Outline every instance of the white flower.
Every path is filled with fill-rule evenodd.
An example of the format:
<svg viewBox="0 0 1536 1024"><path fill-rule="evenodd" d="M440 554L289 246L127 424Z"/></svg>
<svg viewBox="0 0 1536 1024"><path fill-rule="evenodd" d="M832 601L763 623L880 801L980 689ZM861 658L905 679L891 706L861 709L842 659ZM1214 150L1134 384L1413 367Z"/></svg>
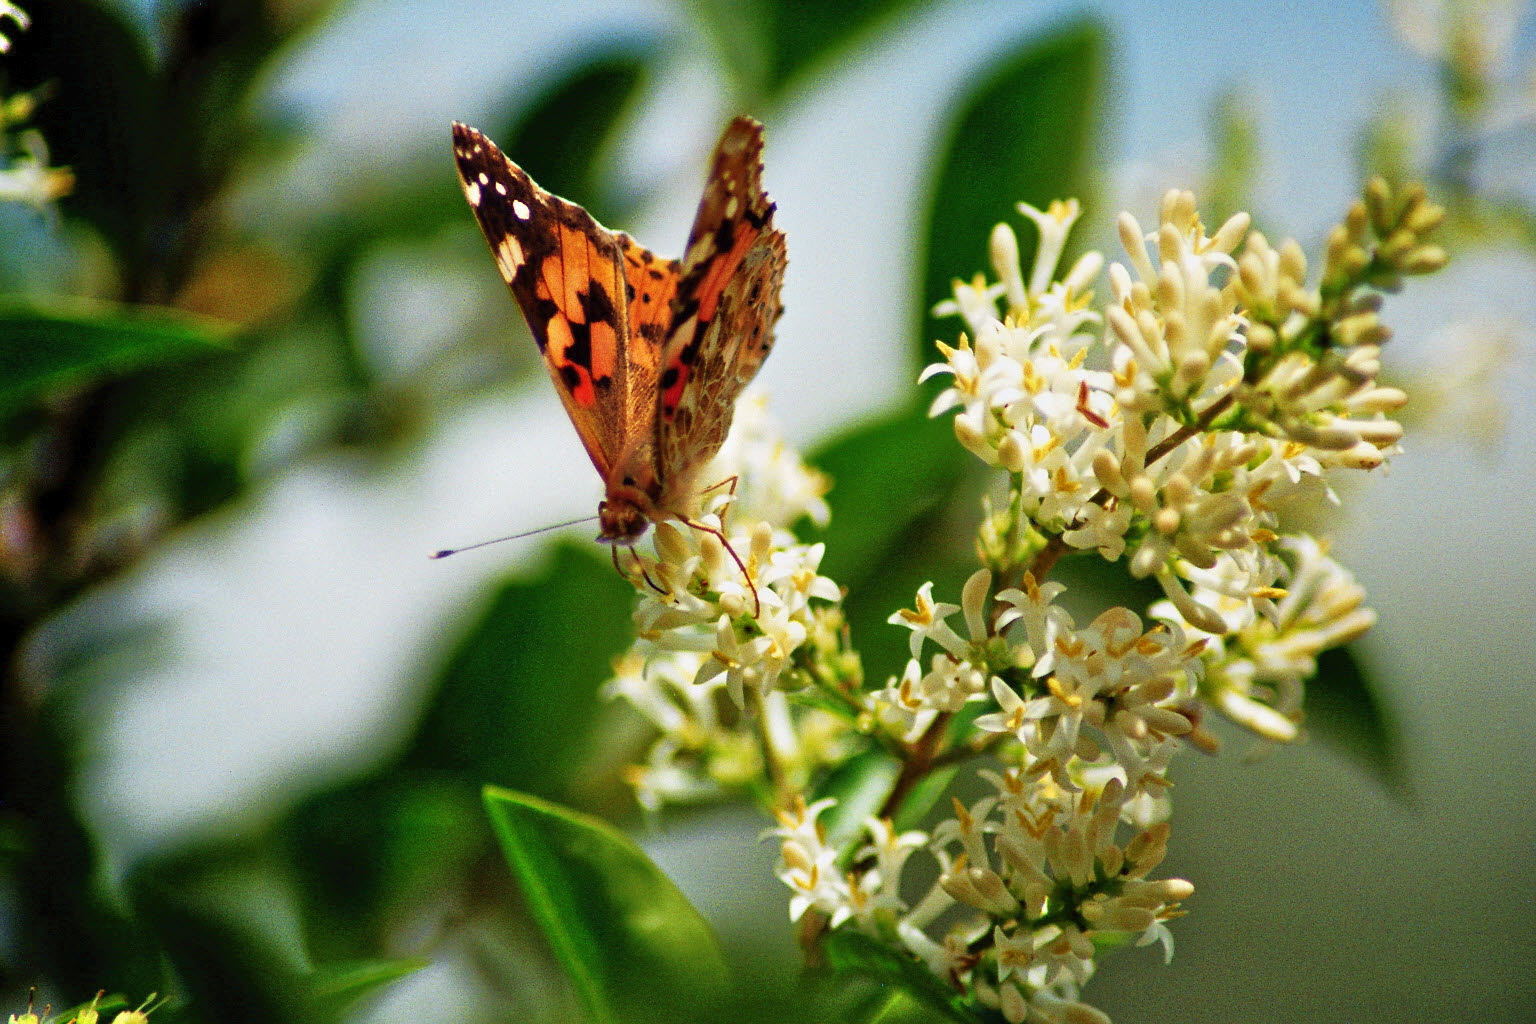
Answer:
<svg viewBox="0 0 1536 1024"><path fill-rule="evenodd" d="M909 641L912 658L919 658L924 640L932 641L956 659L965 657L968 651L967 645L944 620L955 612L961 610L960 606L946 603L935 603L932 598L932 581L923 584L917 592L913 609L903 609L891 615L887 621L894 625L903 626L913 631Z"/></svg>
<svg viewBox="0 0 1536 1024"><path fill-rule="evenodd" d="M791 921L797 920L813 907L829 917L829 927L836 927L854 913L848 882L836 868L837 850L828 846L816 820L823 811L837 802L831 798L825 798L807 806L798 796L794 804L776 811L781 826L764 833L764 838L777 835L782 841L776 875L794 891L789 910Z"/></svg>

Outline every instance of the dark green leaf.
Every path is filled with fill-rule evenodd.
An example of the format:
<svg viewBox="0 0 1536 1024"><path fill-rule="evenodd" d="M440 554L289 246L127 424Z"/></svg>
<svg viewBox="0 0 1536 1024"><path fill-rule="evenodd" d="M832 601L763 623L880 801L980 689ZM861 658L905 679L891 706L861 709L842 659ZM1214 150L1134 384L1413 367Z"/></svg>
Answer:
<svg viewBox="0 0 1536 1024"><path fill-rule="evenodd" d="M953 337L958 329L951 323L939 324L928 316L933 304L951 295L953 279L969 280L979 271L990 271L986 248L991 230L998 222L1020 223L1015 204L1021 199L1043 209L1054 199L1090 199L1092 184L1089 174L1103 90L1105 45L1102 29L1090 22L1059 31L1044 41L1026 43L1000 62L977 88L957 100L955 119L943 146L929 222L919 330L919 359L925 364L934 360L931 336ZM1032 225L1019 233L1026 276L1035 242Z"/></svg>
<svg viewBox="0 0 1536 1024"><path fill-rule="evenodd" d="M554 550L549 568L534 580L509 583L501 589L453 652L406 764L413 768L446 771L477 784L490 781L549 796L564 796L574 768L585 760L590 731L599 706L597 690L611 674L611 662L631 638L629 619L634 590L613 571L604 549L592 544L563 544Z"/></svg>
<svg viewBox="0 0 1536 1024"><path fill-rule="evenodd" d="M872 749L847 760L826 777L816 789L812 799L836 798L838 803L823 813L819 820L832 846L840 846L863 835L865 819L878 814L900 771L900 764L882 749Z"/></svg>
<svg viewBox="0 0 1536 1024"><path fill-rule="evenodd" d="M964 1024L977 1024L981 1019L964 1008L958 994L919 962L865 935L846 929L839 929L826 937L823 944L829 966L835 971L859 974L875 978L901 992L946 1019Z"/></svg>
<svg viewBox="0 0 1536 1024"><path fill-rule="evenodd" d="M600 184L611 176L601 159L633 97L637 94L656 55L654 44L638 41L593 55L531 100L521 93L504 105L511 113L485 127L484 131L543 188L586 208L600 222L613 223L625 212L615 200L614 192Z"/></svg>
<svg viewBox="0 0 1536 1024"><path fill-rule="evenodd" d="M251 849L236 842L180 849L175 853L140 864L129 877L126 889L138 924L159 943L168 966L174 971L184 1020L224 1024L321 1024L336 1017L320 1014L304 1003L301 950L283 927L283 914L273 912L273 892L280 891L274 868Z"/></svg>
<svg viewBox="0 0 1536 1024"><path fill-rule="evenodd" d="M707 0L693 6L715 41L723 70L735 79L739 92L750 101L780 93L809 72L821 67L903 15L910 15L930 5L930 0L758 0L744 3L737 0Z"/></svg>
<svg viewBox="0 0 1536 1024"><path fill-rule="evenodd" d="M149 310L114 307L82 306L67 310L20 307L0 308L0 413L9 413L60 387L79 385L153 365L230 350L213 326L168 310Z"/></svg>
<svg viewBox="0 0 1536 1024"><path fill-rule="evenodd" d="M912 523L949 501L970 457L957 445L948 418L933 420L916 408L854 429L819 448L808 460L829 475L833 486L828 498L833 517L822 538L828 546L821 570L841 584L856 589L865 578L877 571ZM894 494L902 496L899 503L891 501Z"/></svg>
<svg viewBox="0 0 1536 1024"><path fill-rule="evenodd" d="M1402 790L1405 786L1399 736L1374 694L1369 674L1358 647L1342 646L1325 651L1318 659L1317 675L1307 683L1305 702L1306 723L1309 730L1362 765L1390 789Z"/></svg>
<svg viewBox="0 0 1536 1024"><path fill-rule="evenodd" d="M942 798L959 770L958 766L952 766L927 773L909 792L901 802L893 821L898 832L920 827L925 817Z"/></svg>
<svg viewBox="0 0 1536 1024"><path fill-rule="evenodd" d="M430 961L418 958L393 960L372 960L330 965L314 972L305 980L310 1002L321 1013L327 1016L336 1016L359 1000L429 965Z"/></svg>
<svg viewBox="0 0 1536 1024"><path fill-rule="evenodd" d="M702 917L632 841L603 822L531 797L487 786L484 795L487 812L529 908L593 1022L686 1018L714 1006L726 991L726 968L713 934Z"/></svg>
<svg viewBox="0 0 1536 1024"><path fill-rule="evenodd" d="M885 622L895 609L911 606L917 586L930 579L943 586L965 578L975 568L969 540L951 529L946 513L972 458L957 445L948 419L930 420L922 410L914 409L854 430L813 454L810 461L828 473L834 486L828 496L833 518L823 538L828 548L820 570L850 590L844 606L869 678L874 682L899 669L906 659L907 633ZM956 540L964 542L957 553Z"/></svg>
<svg viewBox="0 0 1536 1024"><path fill-rule="evenodd" d="M294 806L281 826L298 882L309 951L320 962L366 957L386 942L389 930L458 886L493 849L477 796L479 785L466 778L424 776L390 763L369 779L312 796Z"/></svg>

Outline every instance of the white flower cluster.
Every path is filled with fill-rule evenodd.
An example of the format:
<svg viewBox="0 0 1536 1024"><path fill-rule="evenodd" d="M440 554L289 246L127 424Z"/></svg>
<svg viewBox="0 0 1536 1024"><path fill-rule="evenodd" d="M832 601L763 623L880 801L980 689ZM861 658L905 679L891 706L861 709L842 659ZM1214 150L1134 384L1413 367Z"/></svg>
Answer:
<svg viewBox="0 0 1536 1024"><path fill-rule="evenodd" d="M887 821L867 820L868 842L854 858L862 869L843 873L837 869L839 851L828 843L817 819L834 801L800 802L780 814L780 827L767 833L782 840L777 874L792 889L791 919L816 911L827 929L847 924L899 945L933 972L1015 1024L1027 1020L1041 1024L1107 1024L1107 1016L1078 1000L1078 989L1094 972L1094 938L1107 933L1136 935L1138 945L1161 943L1170 958L1174 941L1164 922L1177 915L1194 887L1180 879L1150 880L1146 877L1165 857L1169 826L1162 822L1139 830L1124 844L1118 840L1126 816L1126 789L1117 778L1092 788L1063 789L1023 769L979 772L998 791L968 807L955 802L955 817L943 822L929 835L919 832L896 833ZM926 893L911 907L897 895L903 868L911 854L926 846L939 861L939 874ZM952 922L939 939L929 933L941 918Z"/></svg>
<svg viewBox="0 0 1536 1024"><path fill-rule="evenodd" d="M718 488L698 529L667 521L655 527L654 557L635 551L633 570L641 600L634 614L637 640L605 690L627 700L655 726L659 734L644 763L630 772L643 806L648 808L748 791L765 776L783 786L802 785L816 769L844 755L844 720L818 710L790 704L784 691L807 685L797 672L796 652L837 649L841 593L835 583L817 572L825 545L800 545L786 528L803 516L824 524L826 481L785 446L761 399L749 397L740 403L729 439L703 477L736 480L734 492Z"/></svg>
<svg viewBox="0 0 1536 1024"><path fill-rule="evenodd" d="M1385 415L1405 400L1402 392L1375 384L1384 330L1375 318L1375 298L1332 296L1304 287L1305 261L1294 242L1275 252L1258 233L1249 234L1241 258L1231 255L1247 233L1248 215L1236 214L1210 235L1199 221L1190 193L1170 192L1164 202L1158 229L1147 236L1129 213L1118 220L1129 263L1108 268L1112 294L1098 338L1082 332L1100 319L1087 308L1087 287L1103 262L1094 252L1082 257L1060 282L1048 284L1077 211L1074 204L1056 204L1045 214L1021 203L1043 237L1030 283L1024 285L1012 232L995 231L991 249L999 284L956 285L956 299L935 312L961 312L976 340L941 349L946 359L923 373L953 377L932 407L935 414L956 407L955 435L969 451L1016 477L1020 523L1114 561L1128 553L1131 574L1156 579L1185 623L1212 633L1222 631L1216 609L1192 596L1192 580L1213 575L1240 597L1269 591L1283 569L1271 548L1277 538L1274 505L1299 492L1327 494L1326 475L1337 468L1375 468L1394 450L1402 429ZM1330 243L1329 275L1364 256L1364 206ZM1417 235L1440 215L1421 199L1393 215L1413 229L1401 260L1429 258Z"/></svg>
<svg viewBox="0 0 1536 1024"><path fill-rule="evenodd" d="M1326 546L1310 536L1294 535L1280 540L1283 588L1274 600L1246 601L1237 599L1215 579L1195 590L1199 601L1220 610L1226 629L1213 635L1191 630L1208 645L1200 697L1266 742L1292 742L1299 737L1305 681L1316 672L1319 653L1357 638L1375 624L1376 614L1364 605L1365 593L1342 566L1327 555ZM1154 615L1174 615L1172 605L1159 604L1150 609Z"/></svg>
<svg viewBox="0 0 1536 1024"><path fill-rule="evenodd" d="M1000 225L990 239L996 282L961 283L937 311L962 315L970 332L922 377L950 377L931 413L953 412L958 442L1008 479L1008 511L985 518L976 539L981 562L953 605L935 599L931 582L888 621L910 631L910 658L900 676L869 689L845 632L838 587L819 573L822 546L799 544L784 526L802 516L825 519L824 483L766 430L760 406L744 405L718 476L740 476L734 496L719 495L699 526L659 525L653 557L636 555L638 641L610 686L648 716L660 736L633 777L644 805L751 792L776 810L780 876L805 943L850 928L929 967L945 992L1017 1024L1103 1024L1108 1018L1078 998L1095 967L1095 940L1115 934L1173 950L1167 924L1194 890L1184 879L1152 879L1169 841L1169 762L1179 747L1217 748L1201 719L1212 707L1268 743L1299 738L1302 690L1322 651L1360 635L1374 620L1353 580L1311 537L1283 534L1282 500L1330 495L1330 473L1379 466L1402 435L1387 415L1404 396L1375 382L1382 328L1373 291L1444 260L1421 236L1440 216L1420 192L1376 187L1332 236L1320 284L1308 288L1301 250L1289 241L1276 251L1239 215L1207 234L1187 192L1166 197L1157 230L1147 236L1128 214L1118 222L1129 263L1109 267L1110 302L1096 313L1089 288L1105 261L1091 252L1053 282L1078 205L1022 206L1041 236L1027 280L1013 231ZM1133 577L1156 579L1167 597L1142 613L1113 606L1083 625L1060 603L1065 588L1046 574L1072 551L1123 561ZM940 773L986 755L1002 765L977 772L995 791L923 832L896 828L930 809ZM815 792L832 768L881 763L869 777L884 801L851 838L858 814ZM830 840L820 818L834 807L838 834Z"/></svg>

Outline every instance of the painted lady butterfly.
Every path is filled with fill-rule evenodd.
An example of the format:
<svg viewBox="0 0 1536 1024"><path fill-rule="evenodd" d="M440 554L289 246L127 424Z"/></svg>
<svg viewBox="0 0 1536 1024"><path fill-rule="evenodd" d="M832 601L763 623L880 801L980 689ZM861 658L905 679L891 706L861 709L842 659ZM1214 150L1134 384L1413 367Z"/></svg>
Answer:
<svg viewBox="0 0 1536 1024"><path fill-rule="evenodd" d="M761 189L762 125L740 116L727 127L718 145L683 259L661 259L623 233L608 232L581 207L545 192L478 130L454 123L454 151L463 188L503 276L520 305L564 406L606 487L599 513L602 540L625 545L634 543L652 523L671 518L689 522L700 504L699 474L725 441L737 399L771 349L786 258L784 236L771 223L775 206Z"/></svg>

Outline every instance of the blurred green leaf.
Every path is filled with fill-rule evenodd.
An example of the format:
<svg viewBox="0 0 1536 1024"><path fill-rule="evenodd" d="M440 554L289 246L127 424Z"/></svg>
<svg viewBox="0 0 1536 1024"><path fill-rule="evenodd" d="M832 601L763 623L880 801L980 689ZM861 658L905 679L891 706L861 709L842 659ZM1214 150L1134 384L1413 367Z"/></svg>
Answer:
<svg viewBox="0 0 1536 1024"><path fill-rule="evenodd" d="M933 362L932 335L952 339L958 330L953 321L939 324L928 313L936 302L951 296L953 279L970 280L977 271L989 270L988 241L993 225L1005 221L1016 226L1021 219L1015 204L1022 199L1043 210L1054 199L1091 200L1090 164L1100 118L1106 45L1102 28L1091 22L1080 22L1041 41L1028 41L999 62L981 84L956 102L957 114L943 146L929 219L918 343L919 363ZM1026 277L1036 242L1032 225L1019 235Z"/></svg>
<svg viewBox="0 0 1536 1024"><path fill-rule="evenodd" d="M928 814L941 799L949 788L959 770L957 765L926 773L909 791L901 802L893 819L893 824L898 832L920 827Z"/></svg>
<svg viewBox="0 0 1536 1024"><path fill-rule="evenodd" d="M957 445L948 418L930 419L923 410L914 408L854 429L817 449L807 460L829 475L833 485L828 497L833 516L822 538L828 547L820 570L841 584L854 589L889 557L894 544L912 523L949 500L966 467L967 454ZM891 495L902 495L900 503L892 503Z"/></svg>
<svg viewBox="0 0 1536 1024"><path fill-rule="evenodd" d="M868 936L845 928L833 932L824 939L823 947L829 966L836 972L845 972L872 977L902 993L946 1019L964 1024L980 1024L981 1018L963 1008L957 992L946 985L923 964Z"/></svg>
<svg viewBox="0 0 1536 1024"><path fill-rule="evenodd" d="M929 0L697 0L692 6L715 43L722 70L735 79L738 89L749 103L782 92L807 73L825 65L902 16L909 17L931 4Z"/></svg>
<svg viewBox="0 0 1536 1024"><path fill-rule="evenodd" d="M629 212L605 183L613 177L604 161L606 150L657 59L657 45L652 41L635 41L590 55L530 102L524 93L504 105L510 113L483 130L544 189L585 207L598 221L610 224Z"/></svg>
<svg viewBox="0 0 1536 1024"><path fill-rule="evenodd" d="M839 801L824 812L818 820L832 846L840 847L862 834L866 818L877 815L900 772L900 764L882 749L872 749L840 763L816 788L811 800L832 797Z"/></svg>
<svg viewBox="0 0 1536 1024"><path fill-rule="evenodd" d="M300 885L307 942L313 956L323 961L364 957L388 943L391 929L461 885L493 848L477 797L478 784L472 780L413 772L391 762L370 778L310 797L291 808L281 828Z"/></svg>
<svg viewBox="0 0 1536 1024"><path fill-rule="evenodd" d="M108 307L81 306L71 311L22 307L0 308L0 414L8 413L37 400L44 393L63 386L85 384L96 378L123 374L149 366L214 353L233 351L210 324L171 311Z"/></svg>
<svg viewBox="0 0 1536 1024"><path fill-rule="evenodd" d="M1258 128L1261 120L1256 109L1259 102L1252 94L1230 87L1216 98L1210 116L1210 132L1214 154L1211 179L1207 187L1205 201L1212 224L1220 224L1235 213L1252 209L1253 192L1261 155Z"/></svg>
<svg viewBox="0 0 1536 1024"><path fill-rule="evenodd" d="M1358 646L1345 645L1324 651L1319 657L1317 674L1306 684L1305 709L1307 729L1356 761L1390 789L1401 792L1406 785L1401 754L1401 739L1384 709L1376 699L1369 671Z"/></svg>
<svg viewBox="0 0 1536 1024"><path fill-rule="evenodd" d="M305 1004L299 952L292 937L282 934L286 908L273 902L278 889L270 873L265 879L253 874L248 850L237 844L223 849L217 845L185 850L138 865L125 885L138 925L155 938L176 980L180 1021L225 1024L319 1024L334 1019Z"/></svg>
<svg viewBox="0 0 1536 1024"><path fill-rule="evenodd" d="M633 842L604 822L535 798L488 786L483 793L488 814L530 910L578 994L591 1020L602 1022L685 1018L718 1004L726 989L726 967L709 925Z"/></svg>
<svg viewBox="0 0 1536 1024"><path fill-rule="evenodd" d="M612 674L611 661L633 639L629 622L634 590L611 568L606 550L592 544L579 546L565 543L554 549L550 566L535 579L508 583L496 595L451 655L429 710L405 763L408 770L441 769L478 784L489 781L552 797L565 796L576 767L583 763L598 707L598 688Z"/></svg>
<svg viewBox="0 0 1536 1024"><path fill-rule="evenodd" d="M328 1017L339 1015L359 1000L429 965L430 961L418 958L392 960L371 960L329 965L314 972L305 980L310 1004L320 1013Z"/></svg>
<svg viewBox="0 0 1536 1024"><path fill-rule="evenodd" d="M885 622L895 609L910 606L917 587L927 579L942 583L966 576L956 559L955 540L964 540L960 556L973 562L968 539L948 532L945 512L965 475L971 457L956 444L948 418L930 420L923 410L915 408L855 429L811 454L809 461L829 474L833 485L828 497L833 516L822 538L828 547L820 570L850 591L843 606L870 680L879 680L906 662L907 633ZM900 502L891 501L893 493L903 496Z"/></svg>

